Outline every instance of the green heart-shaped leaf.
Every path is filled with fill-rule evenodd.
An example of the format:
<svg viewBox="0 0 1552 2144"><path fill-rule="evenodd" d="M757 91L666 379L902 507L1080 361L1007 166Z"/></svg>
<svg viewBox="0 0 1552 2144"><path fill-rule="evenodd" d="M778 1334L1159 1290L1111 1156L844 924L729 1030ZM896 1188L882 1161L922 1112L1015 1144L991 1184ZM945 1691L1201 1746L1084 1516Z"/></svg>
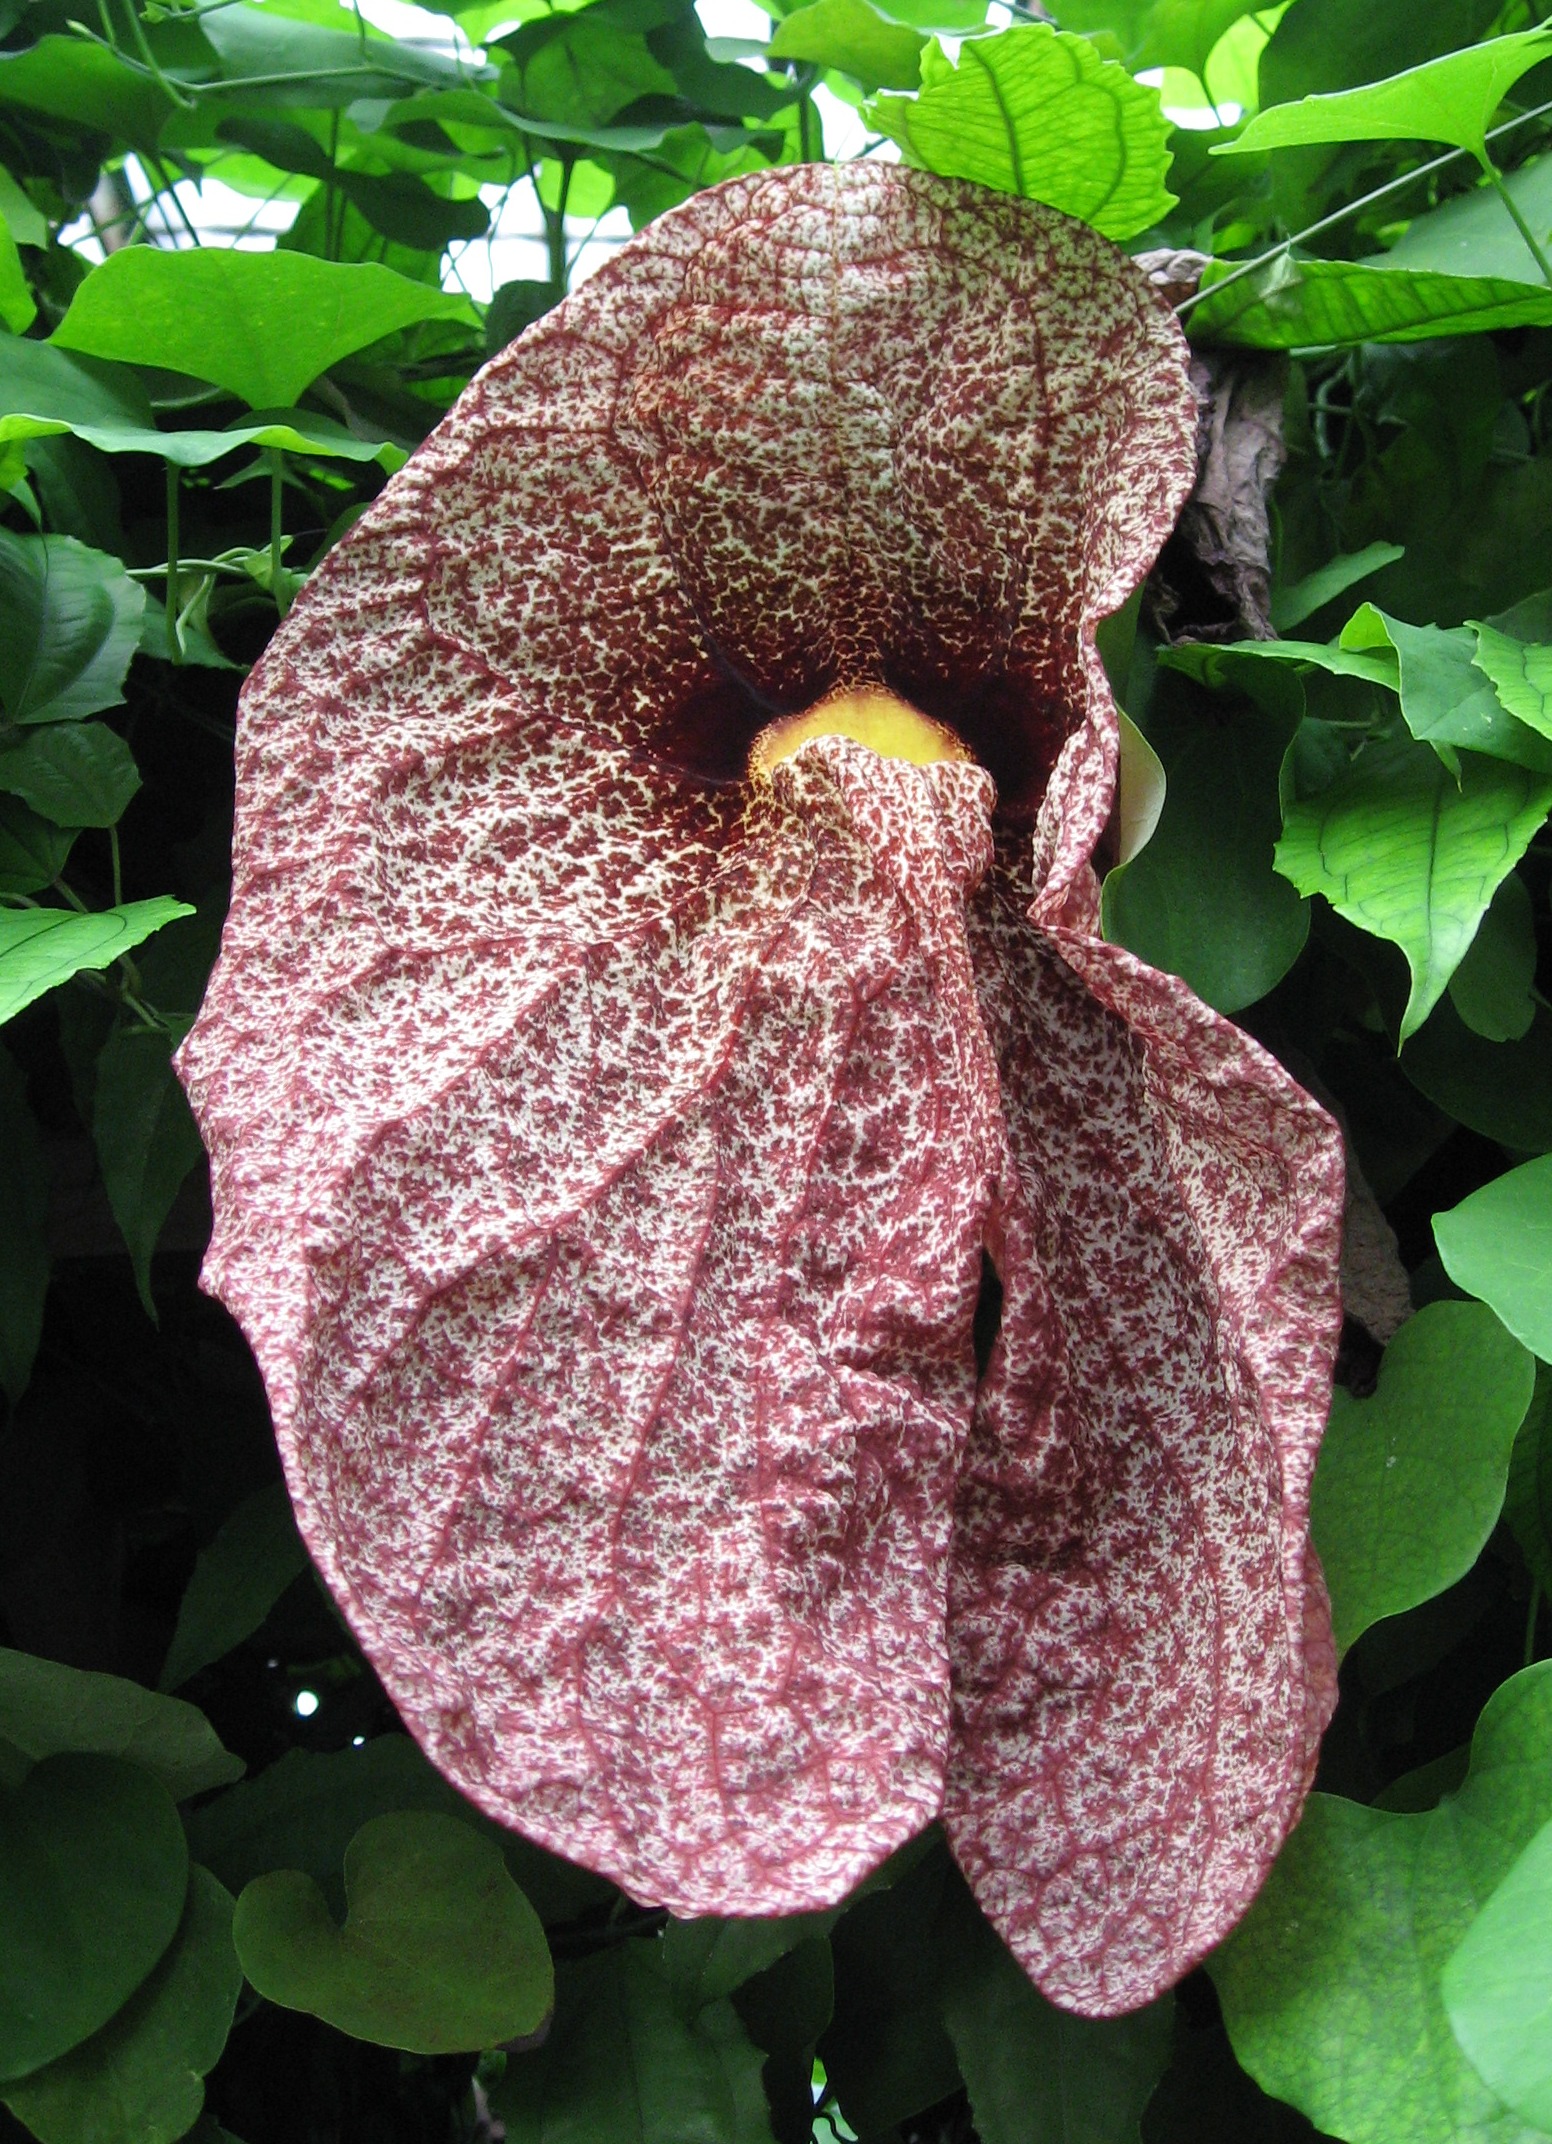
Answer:
<svg viewBox="0 0 1552 2144"><path fill-rule="evenodd" d="M0 1791L0 2083L23 2077L84 2040L113 2016L145 1979L171 1942L183 1911L188 1881L188 1845L167 1788L138 1766L105 1756L65 1754L43 1760L11 1792Z"/></svg>
<svg viewBox="0 0 1552 2144"><path fill-rule="evenodd" d="M398 1812L373 1819L357 1832L344 1856L348 1914L343 1929L333 1921L319 1885L298 1870L278 1871L253 1880L239 1898L233 1933L244 1972L259 1993L287 2008L307 2011L359 2039L426 2055L479 2049L534 2032L553 2007L553 1971L541 1924L493 1845L460 1820L424 1812Z"/></svg>

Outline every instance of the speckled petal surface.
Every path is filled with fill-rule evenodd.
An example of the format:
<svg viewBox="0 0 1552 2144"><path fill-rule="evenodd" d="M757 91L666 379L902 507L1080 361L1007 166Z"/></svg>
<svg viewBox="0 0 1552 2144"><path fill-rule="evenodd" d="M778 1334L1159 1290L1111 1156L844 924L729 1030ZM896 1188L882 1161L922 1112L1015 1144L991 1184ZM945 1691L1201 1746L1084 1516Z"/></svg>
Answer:
<svg viewBox="0 0 1552 2144"><path fill-rule="evenodd" d="M1058 2003L1095 2015L1131 2010L1181 1974L1226 1933L1252 1898L1306 1793L1336 1685L1324 1591L1307 1540L1309 1482L1327 1408L1340 1311L1332 1278L1340 1252L1343 1157L1331 1120L1256 1045L1177 982L1083 932L1038 927L1017 869L992 874L972 911L971 940L985 1020L997 1057L1014 1164L1000 1212L1005 1309L962 1470L950 1608L957 1732L944 1821L979 1901L1040 1986Z"/></svg>
<svg viewBox="0 0 1552 2144"><path fill-rule="evenodd" d="M487 369L307 588L243 693L234 900L207 1003L180 1060L212 1157L217 1224L205 1274L255 1346L307 1542L409 1726L452 1779L491 1813L678 1913L783 1913L826 1904L942 1807L983 1904L1057 1999L1102 2010L1146 1999L1243 1903L1302 1794L1327 1695L1318 1578L1305 1567L1304 1498L1329 1341L1324 1120L1238 1032L1095 938L1091 857L1112 808L1117 724L1091 635L1146 571L1192 480L1195 416L1178 329L1137 272L1096 234L1041 207L890 167L798 167L726 183L663 218ZM954 727L978 760L914 767L826 738L750 783L748 745L774 715L876 684ZM972 1333L984 1248L1003 1268L1005 1335L978 1391ZM1244 1698L1248 1726L1205 1719Z"/></svg>

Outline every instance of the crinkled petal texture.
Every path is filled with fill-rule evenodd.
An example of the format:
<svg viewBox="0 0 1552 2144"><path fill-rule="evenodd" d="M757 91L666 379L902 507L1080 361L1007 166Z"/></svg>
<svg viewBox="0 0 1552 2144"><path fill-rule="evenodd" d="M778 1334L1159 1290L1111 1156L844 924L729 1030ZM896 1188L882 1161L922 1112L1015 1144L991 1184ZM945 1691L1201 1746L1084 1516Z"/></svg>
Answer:
<svg viewBox="0 0 1552 2144"><path fill-rule="evenodd" d="M1242 1911L1299 1804L1330 1698L1329 1633L1305 1519L1334 1331L1339 1149L1321 1113L1240 1033L1094 935L1090 856L1110 813L1117 731L1092 632L1145 572L1191 481L1195 416L1175 325L1135 270L1094 233L1038 206L866 163L730 181L663 219L487 369L308 588L247 688L241 717L235 895L219 968L181 1064L212 1154L218 1226L205 1273L255 1345L308 1544L409 1724L441 1767L491 1813L679 1914L780 1914L826 1905L936 1814L998 1927L1057 1999L1097 2013L1147 2000ZM956 729L975 758L914 767L826 737L749 781L748 745L772 716L865 683L884 686ZM975 1323L989 1257L1005 1290L1001 1330L978 1377Z"/></svg>

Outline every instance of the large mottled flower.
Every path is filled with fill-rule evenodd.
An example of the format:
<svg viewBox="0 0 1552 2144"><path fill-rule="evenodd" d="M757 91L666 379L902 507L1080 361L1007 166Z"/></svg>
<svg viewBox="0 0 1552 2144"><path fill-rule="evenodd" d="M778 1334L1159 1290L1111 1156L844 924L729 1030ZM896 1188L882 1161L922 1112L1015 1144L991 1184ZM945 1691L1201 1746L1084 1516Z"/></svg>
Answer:
<svg viewBox="0 0 1552 2144"><path fill-rule="evenodd" d="M1093 634L1144 574L1191 484L1195 417L1179 331L1137 270L1091 231L1038 206L866 163L739 178L670 213L485 370L301 598L243 696L234 903L210 996L181 1062L213 1158L217 1227L204 1278L242 1320L265 1375L298 1516L314 1557L409 1725L438 1765L492 1815L680 1915L788 1913L827 1905L935 1816L990 1918L1056 2001L1099 2015L1143 2002L1210 1947L1246 1905L1300 1805L1332 1694L1330 1630L1306 1514L1335 1330L1340 1149L1330 1121L1249 1038L1098 935L1092 858L1112 810L1118 727Z"/></svg>

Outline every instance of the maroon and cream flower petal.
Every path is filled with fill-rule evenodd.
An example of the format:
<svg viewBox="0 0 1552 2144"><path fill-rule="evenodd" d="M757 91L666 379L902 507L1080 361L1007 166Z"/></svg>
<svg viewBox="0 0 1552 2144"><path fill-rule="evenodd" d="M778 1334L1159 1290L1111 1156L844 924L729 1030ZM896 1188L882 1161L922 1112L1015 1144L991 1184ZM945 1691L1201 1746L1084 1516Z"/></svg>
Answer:
<svg viewBox="0 0 1552 2144"><path fill-rule="evenodd" d="M1096 936L1090 858L1112 806L1117 728L1092 633L1143 575L1191 483L1195 418L1178 330L1136 270L1094 233L1041 207L866 163L737 179L664 218L487 370L313 581L243 696L235 896L216 978L181 1063L212 1155L218 1223L205 1274L254 1343L308 1544L408 1723L437 1763L489 1812L681 1915L786 1913L826 1905L937 1813L985 1907L1043 1987L1080 2010L1129 2008L1181 1973L1242 1911L1301 1801L1331 1694L1329 1631L1305 1520L1334 1332L1340 1149L1324 1116L1239 1032ZM915 765L827 736L751 778L750 743L774 719L847 689L882 688L951 728L971 756ZM978 1379L973 1329L988 1256L1005 1290L1001 1332Z"/></svg>

